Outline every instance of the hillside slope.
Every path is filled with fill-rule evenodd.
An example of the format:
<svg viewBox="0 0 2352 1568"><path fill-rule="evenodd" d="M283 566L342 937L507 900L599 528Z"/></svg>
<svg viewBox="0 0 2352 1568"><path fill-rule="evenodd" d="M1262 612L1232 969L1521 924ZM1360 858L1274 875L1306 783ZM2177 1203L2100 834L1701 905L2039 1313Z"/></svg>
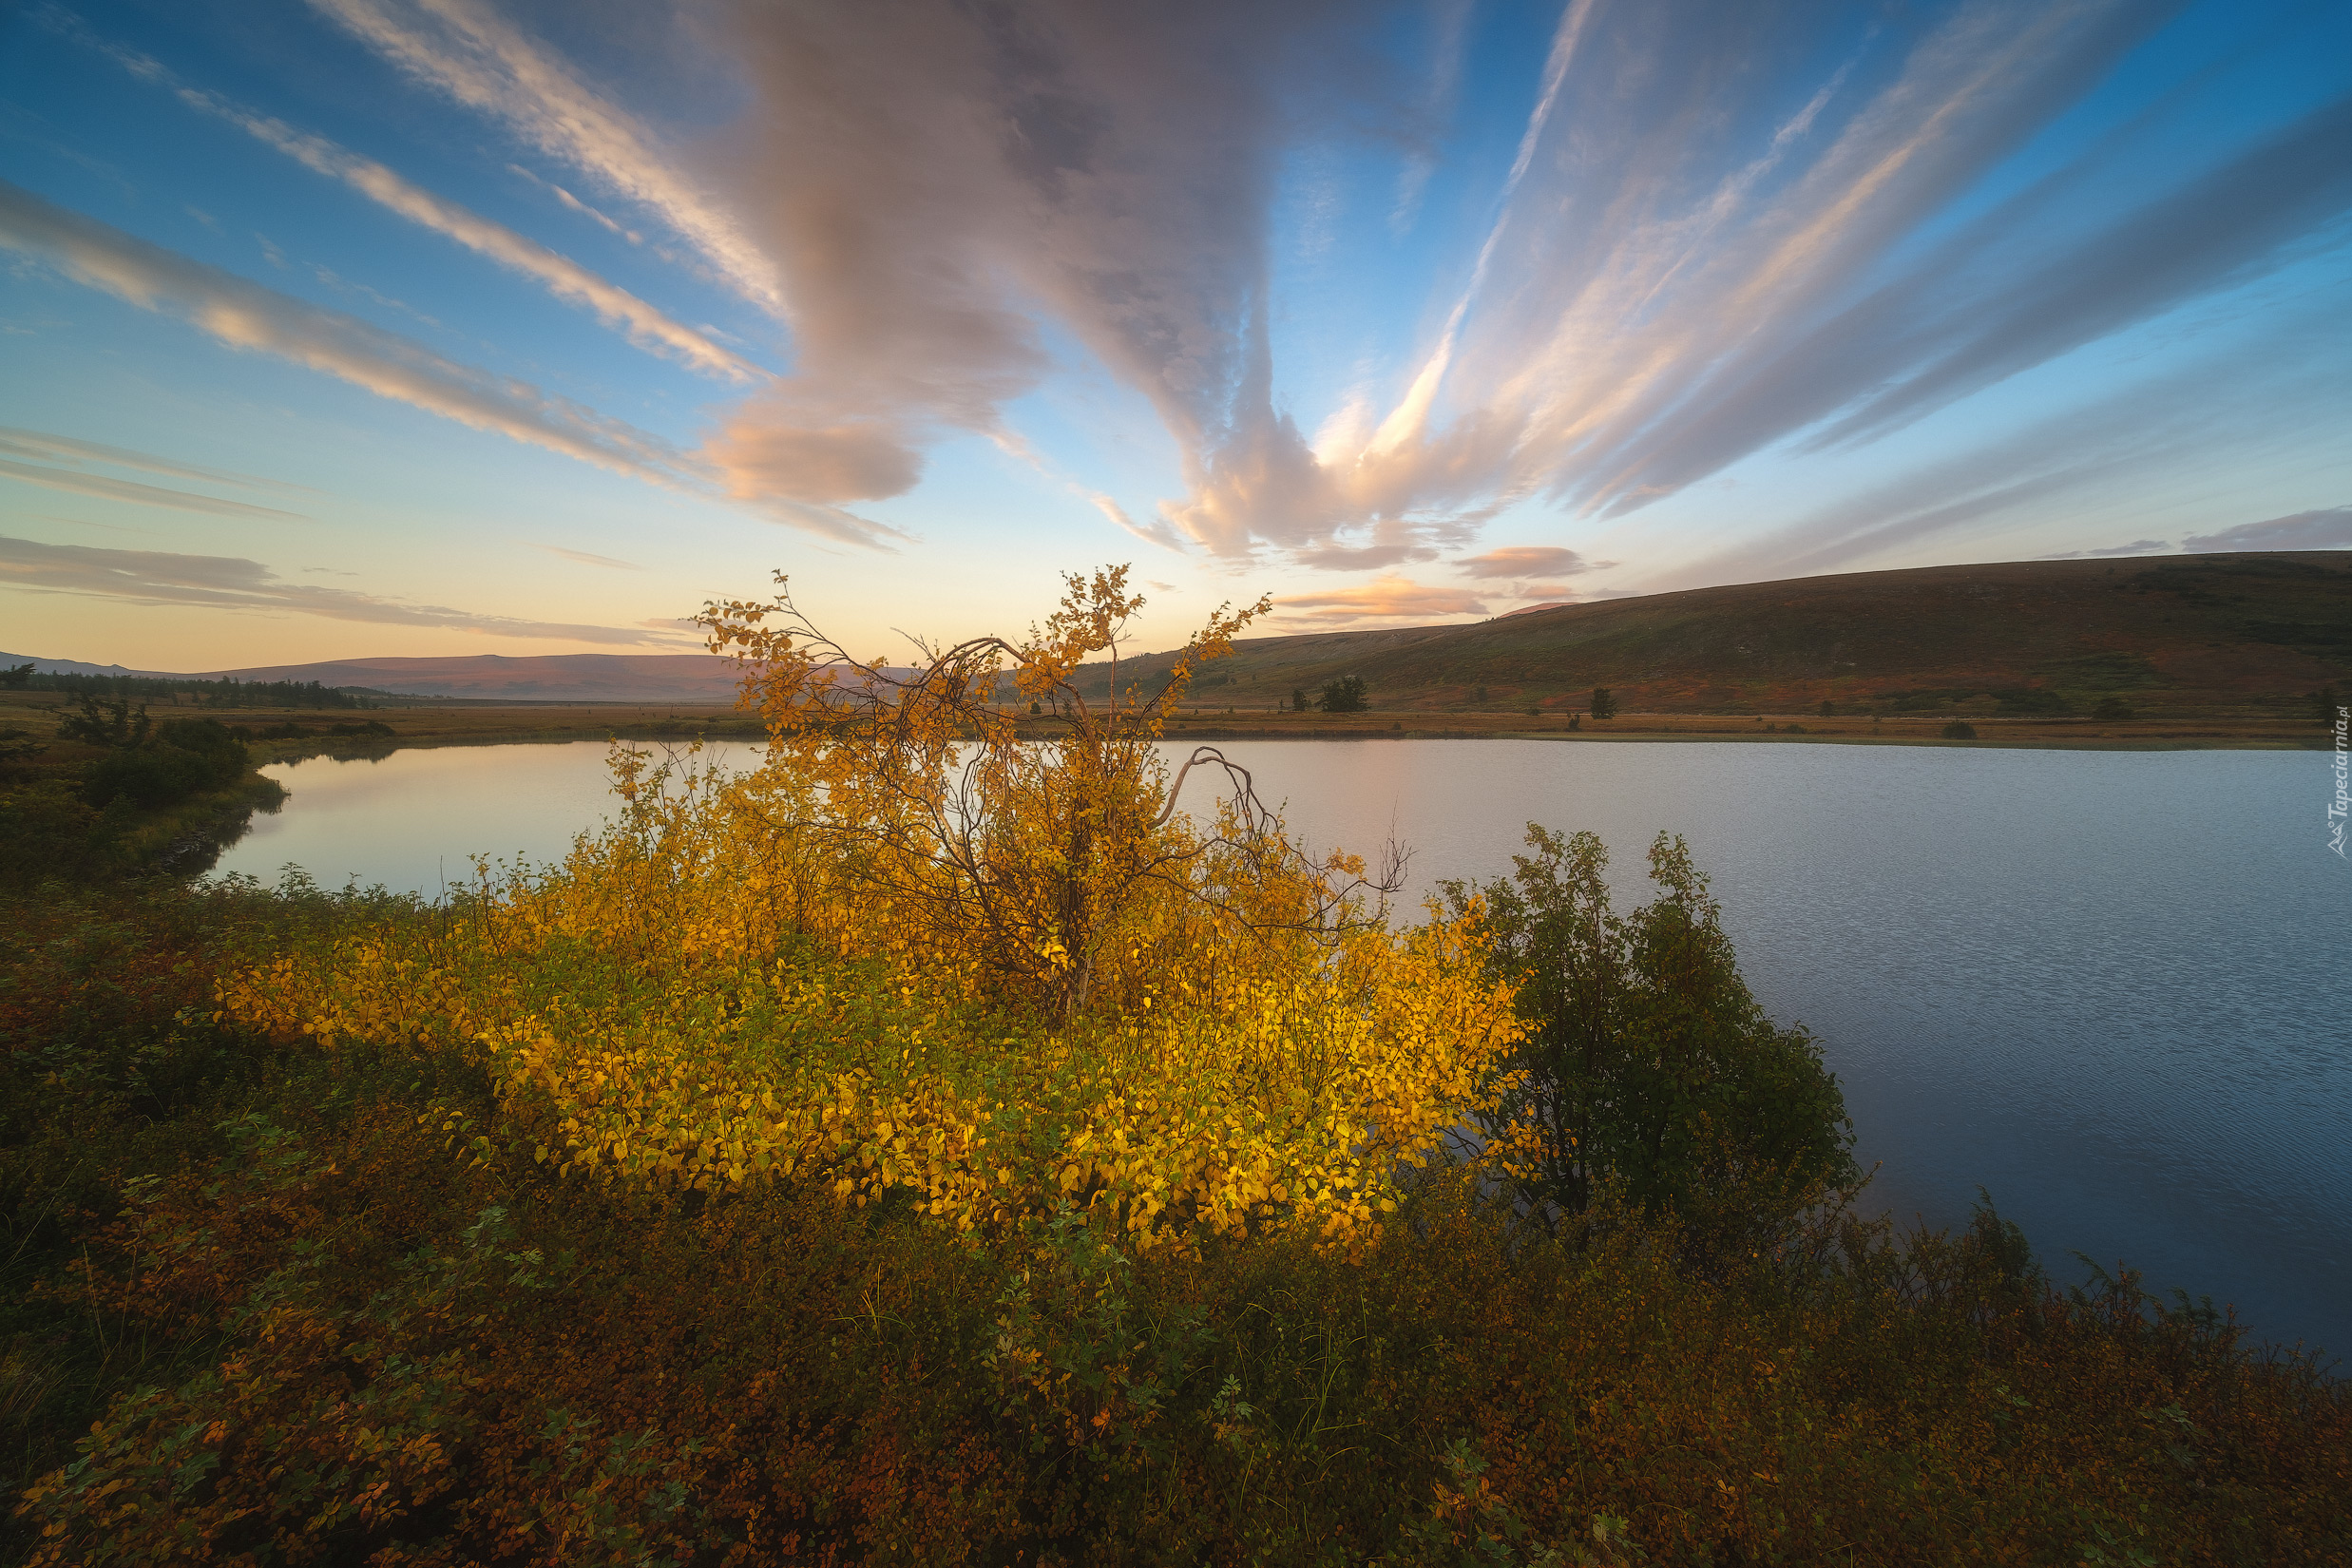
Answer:
<svg viewBox="0 0 2352 1568"><path fill-rule="evenodd" d="M1245 640L1194 689L1202 706L1273 707L1344 674L1365 678L1375 708L1581 707L1594 686L1610 686L1629 711L1669 713L1801 712L1828 700L1843 711L2052 714L2083 711L2110 695L2151 713L2256 713L2297 704L2317 689L2352 686L2352 551L1996 564L1806 578L1560 606L1464 625ZM1119 681L1156 684L1172 658L1164 653L1122 660ZM1107 690L1108 668L1088 666L1090 688Z"/></svg>

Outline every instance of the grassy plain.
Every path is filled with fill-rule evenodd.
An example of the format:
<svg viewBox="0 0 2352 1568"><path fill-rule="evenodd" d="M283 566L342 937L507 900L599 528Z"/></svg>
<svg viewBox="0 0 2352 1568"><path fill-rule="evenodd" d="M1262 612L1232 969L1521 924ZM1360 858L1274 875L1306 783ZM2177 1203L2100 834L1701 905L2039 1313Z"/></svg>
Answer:
<svg viewBox="0 0 2352 1568"><path fill-rule="evenodd" d="M1974 717L1975 741L1942 739L1945 715L1807 714L1798 711L1744 714L1629 713L1599 722L1555 708L1536 715L1489 709L1381 707L1345 716L1204 704L1186 705L1168 723L1170 740L1539 738L1582 743L1670 740L2101 749L2292 749L2323 746L2323 730L2302 709L2203 716L2152 716L2113 723L2078 717ZM755 741L763 735L757 718L727 705L650 704L443 704L420 699L355 714L310 715L276 710L205 710L209 716L259 732L289 725L307 731L304 736L254 742L256 757L266 761L324 753L360 755L399 747L622 739L660 743L698 738ZM0 693L0 726L15 725L42 736L54 735L56 699L37 693ZM381 723L392 735L335 735L336 724ZM1057 720L1023 721L1023 733L1042 738L1062 733Z"/></svg>

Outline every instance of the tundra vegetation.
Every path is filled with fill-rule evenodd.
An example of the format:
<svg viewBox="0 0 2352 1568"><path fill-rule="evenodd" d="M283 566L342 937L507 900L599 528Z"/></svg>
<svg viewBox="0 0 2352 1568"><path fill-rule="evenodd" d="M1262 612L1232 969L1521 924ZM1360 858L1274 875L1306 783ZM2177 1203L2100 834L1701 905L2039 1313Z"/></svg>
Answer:
<svg viewBox="0 0 2352 1568"><path fill-rule="evenodd" d="M708 607L713 644L738 653L770 743L747 774L617 746L618 819L550 869L488 867L445 905L311 887L84 879L10 896L0 953L0 1188L10 1224L0 1405L19 1495L10 1545L32 1563L1137 1562L1141 1563L2334 1562L2352 1550L2352 1398L2315 1358L2258 1344L2209 1303L2154 1301L2127 1270L2060 1292L1989 1204L1958 1234L1865 1220L1839 1093L1808 1037L1766 1019L1742 984L1697 869L1671 837L1652 850L1656 902L1620 915L1590 836L1534 829L1517 875L1404 914L1396 866L1304 851L1246 774L1211 747L1164 762L1162 720L1258 611L1219 611L1146 698L1091 699L1072 679L1138 605L1114 569L1080 580L1030 635L927 648L911 669L851 658L783 596ZM1068 720L1043 741L1012 734L1029 704Z"/></svg>
<svg viewBox="0 0 2352 1568"><path fill-rule="evenodd" d="M252 770L251 727L232 727L214 717L152 717L146 705L124 696L106 700L85 689L45 735L22 724L0 724L0 888L25 888L45 880L104 878L153 869L202 870L243 831L254 810L276 810L283 791Z"/></svg>

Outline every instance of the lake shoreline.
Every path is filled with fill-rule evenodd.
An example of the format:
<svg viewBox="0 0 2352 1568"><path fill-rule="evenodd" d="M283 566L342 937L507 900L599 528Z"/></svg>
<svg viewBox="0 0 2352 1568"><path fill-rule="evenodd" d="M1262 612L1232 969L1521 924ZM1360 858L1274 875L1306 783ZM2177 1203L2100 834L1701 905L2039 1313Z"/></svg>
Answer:
<svg viewBox="0 0 2352 1568"><path fill-rule="evenodd" d="M1508 715L1377 711L1361 715L1180 716L1168 723L1162 737L1171 742L1276 740L1540 740L1569 742L1707 742L2140 752L2207 750L2323 750L2327 737L2269 719L2177 719L2102 724L2083 719L1970 717L1977 738L1949 740L1940 734L1950 716L1871 719L1865 716L1632 715L1572 729L1564 716L1516 720ZM765 729L733 710L612 704L571 709L383 708L370 713L394 734L362 740L330 734L257 743L255 751L273 761L317 755L362 755L420 747L579 742L610 739L652 744L762 740ZM1030 720L1019 725L1023 738L1051 739L1065 730L1059 720Z"/></svg>
<svg viewBox="0 0 2352 1568"><path fill-rule="evenodd" d="M1173 717L1163 735L1170 741L1441 739L1787 743L2090 751L2326 750L2327 733L2283 715L2189 711L2114 722L2065 717L2017 717L1944 712L1927 715L1633 712L1597 724L1561 710L1536 715L1463 709L1380 709L1343 715L1268 711L1222 713L1206 704ZM556 743L611 739L658 744L705 740L757 743L766 734L758 719L728 704L630 702L503 704L419 700L352 711L150 707L158 718L197 714L260 733L292 725L312 733L248 742L258 762L289 761L311 755L363 756L420 747ZM44 694L0 693L0 724L12 723L38 736L54 732L63 705L33 700ZM1023 718L1019 729L1024 738L1049 739L1064 731L1061 720ZM391 735L336 735L333 726L359 718L390 728ZM1974 740L1947 740L1940 731L1957 718L1976 727Z"/></svg>

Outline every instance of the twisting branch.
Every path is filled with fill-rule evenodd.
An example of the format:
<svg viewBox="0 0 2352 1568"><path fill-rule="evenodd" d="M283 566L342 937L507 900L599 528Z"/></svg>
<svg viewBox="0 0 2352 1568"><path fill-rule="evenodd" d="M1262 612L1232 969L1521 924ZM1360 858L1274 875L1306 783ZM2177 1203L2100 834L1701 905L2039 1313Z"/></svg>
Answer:
<svg viewBox="0 0 2352 1568"><path fill-rule="evenodd" d="M905 670L856 660L797 608L780 573L775 602L710 603L701 617L714 652L733 653L746 667L741 704L761 710L771 736L761 815L776 828L842 845L852 874L898 908L923 909L932 930L976 932L982 962L1055 994L1065 1013L1082 1007L1106 957L1137 965L1131 915L1145 885L1162 886L1240 931L1331 937L1364 922L1364 895L1379 894L1378 921L1402 881L1402 859L1392 851L1374 879L1345 856L1315 864L1289 841L1248 771L1214 746L1196 748L1169 781L1158 748L1163 723L1201 663L1229 654L1234 636L1272 603L1220 608L1176 659L1165 682L1148 700L1122 702L1115 678L1107 707L1091 706L1075 679L1087 657L1116 648L1141 599L1126 591L1124 566L1067 580L1061 606L1022 642L986 635L942 648L912 638L922 662ZM1183 788L1196 766L1224 770L1232 800L1206 832L1174 822ZM1008 673L1021 701L1052 708L1060 734L1029 740L994 702Z"/></svg>
<svg viewBox="0 0 2352 1568"><path fill-rule="evenodd" d="M1156 829L1169 821L1176 810L1179 795L1187 776L1195 766L1206 762L1224 768L1230 781L1237 782L1235 801L1245 812L1254 831L1263 832L1273 819L1254 793L1252 776L1248 770L1227 758L1218 748L1204 745L1197 747L1182 766L1168 788L1166 803L1150 826Z"/></svg>

